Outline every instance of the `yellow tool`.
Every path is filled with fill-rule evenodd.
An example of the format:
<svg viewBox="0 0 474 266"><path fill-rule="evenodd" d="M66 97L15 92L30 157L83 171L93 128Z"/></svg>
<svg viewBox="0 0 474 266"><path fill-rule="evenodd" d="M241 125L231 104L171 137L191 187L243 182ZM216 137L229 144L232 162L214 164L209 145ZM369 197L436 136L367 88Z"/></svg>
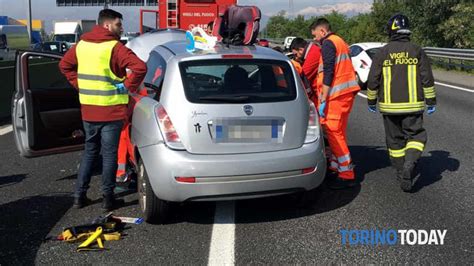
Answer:
<svg viewBox="0 0 474 266"><path fill-rule="evenodd" d="M77 250L78 252L83 251L89 251L104 250L104 248L102 240L100 237L102 233L102 227L99 226L93 234L77 248ZM96 241L98 245L98 248L94 247L90 247L93 242L95 242Z"/></svg>

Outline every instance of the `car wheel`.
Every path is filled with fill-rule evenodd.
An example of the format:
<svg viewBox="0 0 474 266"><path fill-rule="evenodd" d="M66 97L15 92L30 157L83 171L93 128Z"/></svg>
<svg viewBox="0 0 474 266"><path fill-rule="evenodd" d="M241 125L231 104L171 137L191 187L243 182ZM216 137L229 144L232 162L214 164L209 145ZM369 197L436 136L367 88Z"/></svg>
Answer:
<svg viewBox="0 0 474 266"><path fill-rule="evenodd" d="M155 194L150 184L148 175L142 160L141 158L139 161L137 177L137 187L139 198L139 203L143 218L147 222L152 223L156 223L161 224L165 222L170 210L170 203L169 203L158 198Z"/></svg>
<svg viewBox="0 0 474 266"><path fill-rule="evenodd" d="M359 86L362 90L366 90L367 88L367 83L365 83L361 82L359 75L356 73L356 79Z"/></svg>

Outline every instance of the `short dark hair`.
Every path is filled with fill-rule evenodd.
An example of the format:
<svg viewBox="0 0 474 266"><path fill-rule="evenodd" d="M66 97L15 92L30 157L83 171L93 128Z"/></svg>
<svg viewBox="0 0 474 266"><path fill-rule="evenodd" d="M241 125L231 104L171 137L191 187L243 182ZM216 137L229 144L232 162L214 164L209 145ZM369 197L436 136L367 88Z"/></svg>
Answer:
<svg viewBox="0 0 474 266"><path fill-rule="evenodd" d="M294 38L290 45L290 51L302 48L306 48L308 42L302 38L298 37L296 38Z"/></svg>
<svg viewBox="0 0 474 266"><path fill-rule="evenodd" d="M111 20L115 20L116 18L123 19L123 18L122 14L114 10L110 9L104 9L99 12L98 20L98 24L101 25L106 21Z"/></svg>
<svg viewBox="0 0 474 266"><path fill-rule="evenodd" d="M207 24L207 28L212 30L213 29L214 21L211 21Z"/></svg>
<svg viewBox="0 0 474 266"><path fill-rule="evenodd" d="M329 21L325 18L320 18L316 20L310 25L310 30L313 30L320 26L321 26L326 29L326 30L331 31L331 27Z"/></svg>

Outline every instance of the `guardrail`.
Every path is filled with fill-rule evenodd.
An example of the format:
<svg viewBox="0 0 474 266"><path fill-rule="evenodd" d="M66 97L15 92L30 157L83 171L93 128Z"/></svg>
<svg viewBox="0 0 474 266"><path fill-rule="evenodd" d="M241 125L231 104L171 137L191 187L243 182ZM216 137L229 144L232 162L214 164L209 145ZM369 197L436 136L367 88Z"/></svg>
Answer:
<svg viewBox="0 0 474 266"><path fill-rule="evenodd" d="M448 69L448 70L458 66L462 70L469 70L474 69L474 49L463 49L445 48L427 47L423 48L427 55L433 59L434 63L442 65ZM466 65L466 60L468 62Z"/></svg>

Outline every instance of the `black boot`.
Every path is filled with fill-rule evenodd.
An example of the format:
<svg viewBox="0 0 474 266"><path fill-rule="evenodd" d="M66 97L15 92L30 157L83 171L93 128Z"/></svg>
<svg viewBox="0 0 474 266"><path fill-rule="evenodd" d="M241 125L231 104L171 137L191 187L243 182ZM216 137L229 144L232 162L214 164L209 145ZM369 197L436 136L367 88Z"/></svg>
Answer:
<svg viewBox="0 0 474 266"><path fill-rule="evenodd" d="M343 179L338 177L335 178L330 180L329 185L328 183L329 188L333 189L334 190L343 189L353 187L357 185L357 182L354 180Z"/></svg>
<svg viewBox="0 0 474 266"><path fill-rule="evenodd" d="M74 197L73 206L74 208L78 209L82 208L86 206L90 203L90 199L87 198L86 195L82 195L78 197Z"/></svg>
<svg viewBox="0 0 474 266"><path fill-rule="evenodd" d="M104 209L104 211L110 211L119 207L123 206L124 202L122 199L116 199L113 193L109 195L103 195L103 200L102 209Z"/></svg>
<svg viewBox="0 0 474 266"><path fill-rule="evenodd" d="M420 158L422 153L420 151L413 149L409 149L406 153L404 167L403 165L403 169L401 172L401 176L400 185L401 189L405 192L411 192L413 188L414 183L414 179L416 171L416 167L419 159Z"/></svg>
<svg viewBox="0 0 474 266"><path fill-rule="evenodd" d="M404 165L405 157L390 157L390 159L392 166L395 170L397 179L400 181L402 180L402 173Z"/></svg>

